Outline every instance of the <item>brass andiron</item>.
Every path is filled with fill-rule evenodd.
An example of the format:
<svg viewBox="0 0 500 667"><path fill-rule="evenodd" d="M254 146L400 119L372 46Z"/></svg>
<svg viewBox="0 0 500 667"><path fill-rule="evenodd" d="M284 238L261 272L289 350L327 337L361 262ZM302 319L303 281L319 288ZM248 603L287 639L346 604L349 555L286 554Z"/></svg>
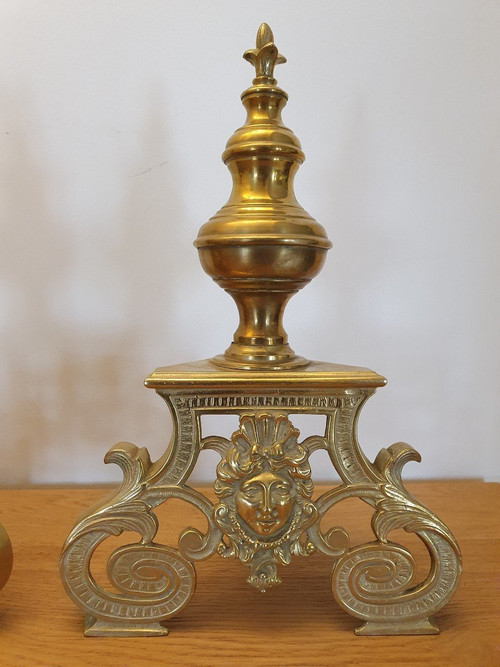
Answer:
<svg viewBox="0 0 500 667"><path fill-rule="evenodd" d="M239 559L248 569L248 583L261 591L280 583L278 568L289 564L294 556L310 556L319 551L332 560L332 594L340 606L363 623L355 632L361 635L432 634L439 632L432 616L450 600L457 586L461 568L460 550L448 527L405 489L401 476L404 463L421 458L411 446L400 442L381 450L373 463L362 453L355 431L360 409L377 388L385 386L386 379L369 369L306 360L291 349L281 321L287 301L319 272L331 245L323 228L296 202L292 180L304 157L299 141L280 119L288 98L274 77L274 66L285 61L275 45L271 29L263 23L258 30L256 47L243 55L257 70L251 86L241 96L248 115L245 123L229 140L223 155L234 182L229 200L201 229L195 242L203 269L234 298L241 320L227 351L213 359L157 369L145 380L168 404L175 428L170 446L158 461L151 462L147 449L123 442L111 448L104 460L121 466L124 481L113 498L102 502L75 525L61 554L61 577L69 597L84 611L86 636L128 636L168 634L164 622L186 606L195 590L195 563L212 555ZM207 532L188 527L180 534L177 547L155 543L158 526L154 508L172 497L192 504L207 517ZM372 541L351 547L347 531L340 526L323 532L321 522L326 513L346 498L359 498L372 508ZM108 559L107 571L111 586L104 588L91 576L90 563L95 549L108 538L126 531L138 533L141 540L116 548ZM187 483L201 450L214 449L221 457L214 473L215 505ZM308 458L317 449L325 449L342 482L316 497ZM406 547L389 540L390 531L402 529L421 538L430 556L430 570L422 582L416 581L414 559ZM239 415L239 426L230 439L202 432L203 415ZM293 423L295 414L324 415L325 431L303 439Z"/></svg>

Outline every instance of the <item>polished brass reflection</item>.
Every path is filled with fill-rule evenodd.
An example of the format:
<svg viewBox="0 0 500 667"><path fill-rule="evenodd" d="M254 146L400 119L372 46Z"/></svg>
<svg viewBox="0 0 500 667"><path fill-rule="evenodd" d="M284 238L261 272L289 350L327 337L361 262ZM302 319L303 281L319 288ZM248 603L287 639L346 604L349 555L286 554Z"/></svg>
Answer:
<svg viewBox="0 0 500 667"><path fill-rule="evenodd" d="M275 472L265 471L247 479L240 487L235 496L235 502L236 510L240 518L259 535L264 536L275 533L285 526L290 517L293 505L292 488L292 483L287 474L280 474Z"/></svg>
<svg viewBox="0 0 500 667"><path fill-rule="evenodd" d="M256 47L243 54L256 68L256 77L241 97L248 114L246 122L229 140L223 157L233 177L233 190L227 204L201 228L196 242L203 269L236 300L241 323L227 352L217 358L157 369L144 382L164 399L170 409L174 428L171 444L160 459L152 463L148 450L123 441L109 450L104 461L120 466L124 480L115 495L88 511L69 534L61 555L61 577L68 595L84 611L86 636L136 636L168 634L164 623L188 605L196 586L195 563L216 554L239 560L247 570L247 582L261 593L280 583L279 570L295 557L312 557L318 551L332 561L332 596L343 609L363 623L355 632L361 635L434 634L439 631L433 616L449 601L457 587L461 570L460 550L448 526L407 491L401 478L404 464L420 460L418 452L403 442L381 450L372 464L363 453L356 435L360 410L371 395L387 381L371 369L305 360L291 351L282 324L283 310L289 298L320 270L330 244L322 227L299 206L293 192L293 176L304 157L297 139L283 124L280 115L288 96L275 84L274 66L286 60L279 53L266 23L259 28ZM190 527L182 531L175 547L157 542L158 520L154 508L172 498L192 504L207 520L205 533ZM358 497L372 509L372 540L355 545L342 525L324 531L323 517L345 500ZM214 473L215 504L187 484L201 450L214 450L221 457ZM110 555L107 568L109 583L103 586L91 576L92 554L106 539L126 531L140 538L118 547ZM325 450L341 482L315 498L309 459L316 450ZM391 539L400 528L419 537L431 557L428 572L422 577L409 550ZM203 415L238 415L239 423L231 438L201 433ZM323 431L303 439L294 424L297 415L324 415L326 424Z"/></svg>
<svg viewBox="0 0 500 667"><path fill-rule="evenodd" d="M0 590L7 582L11 573L13 561L13 555L11 543L7 533L0 523Z"/></svg>
<svg viewBox="0 0 500 667"><path fill-rule="evenodd" d="M257 70L251 86L240 96L247 113L246 122L228 141L222 157L233 178L233 187L229 200L200 230L195 242L203 269L234 298L238 309L240 321L232 342L224 355L213 359L216 364L237 369L283 369L306 365L307 361L291 350L282 322L284 309L291 296L306 285L321 269L331 244L324 229L297 202L293 188L294 175L305 158L299 140L282 122L281 113L288 100L288 94L278 87L274 74L274 66L285 61L275 46L272 31L263 23L257 34L256 49L246 51L244 56Z"/></svg>

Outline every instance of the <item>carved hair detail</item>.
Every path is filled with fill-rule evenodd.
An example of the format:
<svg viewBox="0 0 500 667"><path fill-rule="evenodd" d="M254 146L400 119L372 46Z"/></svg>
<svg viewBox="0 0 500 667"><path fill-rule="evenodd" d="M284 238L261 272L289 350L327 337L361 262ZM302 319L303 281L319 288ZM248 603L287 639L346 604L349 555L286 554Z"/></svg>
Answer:
<svg viewBox="0 0 500 667"><path fill-rule="evenodd" d="M232 434L232 445L228 449L225 456L217 466L217 480L214 487L218 498L229 497L234 491L234 484L242 479L265 470L287 472L296 481L299 494L306 498L310 498L313 491L313 485L310 478L311 472L308 460L308 451L296 441L299 434L285 415L273 416L263 414L259 415L243 415L240 420L240 429Z"/></svg>

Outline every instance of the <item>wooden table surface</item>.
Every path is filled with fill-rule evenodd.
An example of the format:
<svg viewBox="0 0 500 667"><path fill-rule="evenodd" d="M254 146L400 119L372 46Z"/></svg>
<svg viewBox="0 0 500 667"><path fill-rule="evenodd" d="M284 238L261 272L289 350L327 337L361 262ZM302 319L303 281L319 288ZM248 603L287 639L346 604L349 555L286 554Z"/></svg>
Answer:
<svg viewBox="0 0 500 667"><path fill-rule="evenodd" d="M279 569L284 582L263 595L246 584L246 569L241 563L216 557L197 564L198 584L194 598L181 614L168 622L169 636L154 638L83 638L83 616L65 594L58 576L59 549L80 513L110 490L99 488L59 488L0 491L0 519L12 539L15 561L12 576L0 595L0 665L5 666L41 665L45 666L96 665L100 667L148 665L426 665L486 667L500 663L500 485L476 481L408 482L407 488L449 525L461 546L465 567L458 591L448 605L435 617L442 631L438 636L404 637L355 637L352 630L360 623L337 608L330 591L331 561L318 553L308 558L295 557L289 567ZM189 524L203 528L204 522L191 507L176 500L157 508L161 526L157 541L175 544L180 529ZM348 528L353 542L369 539L370 509L357 499L345 500L340 519L337 513L334 522ZM101 554L102 563L120 538L109 538L106 553ZM413 549L414 556L426 560L425 550ZM135 541L135 536L127 535L126 543Z"/></svg>

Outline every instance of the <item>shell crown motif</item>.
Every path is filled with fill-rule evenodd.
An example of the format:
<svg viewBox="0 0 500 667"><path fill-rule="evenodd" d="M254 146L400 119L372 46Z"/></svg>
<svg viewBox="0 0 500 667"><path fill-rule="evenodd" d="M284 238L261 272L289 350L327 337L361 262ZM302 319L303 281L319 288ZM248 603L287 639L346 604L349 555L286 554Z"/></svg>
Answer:
<svg viewBox="0 0 500 667"><path fill-rule="evenodd" d="M273 471L285 468L292 469L297 477L304 479L310 478L310 468L308 462L308 452L298 441L299 432L284 415L274 416L264 414L260 415L243 415L240 420L240 429L233 433L231 440L232 445L228 449L225 457L218 466L218 481L230 483L247 475L268 468ZM219 494L223 489L219 486L216 490Z"/></svg>

